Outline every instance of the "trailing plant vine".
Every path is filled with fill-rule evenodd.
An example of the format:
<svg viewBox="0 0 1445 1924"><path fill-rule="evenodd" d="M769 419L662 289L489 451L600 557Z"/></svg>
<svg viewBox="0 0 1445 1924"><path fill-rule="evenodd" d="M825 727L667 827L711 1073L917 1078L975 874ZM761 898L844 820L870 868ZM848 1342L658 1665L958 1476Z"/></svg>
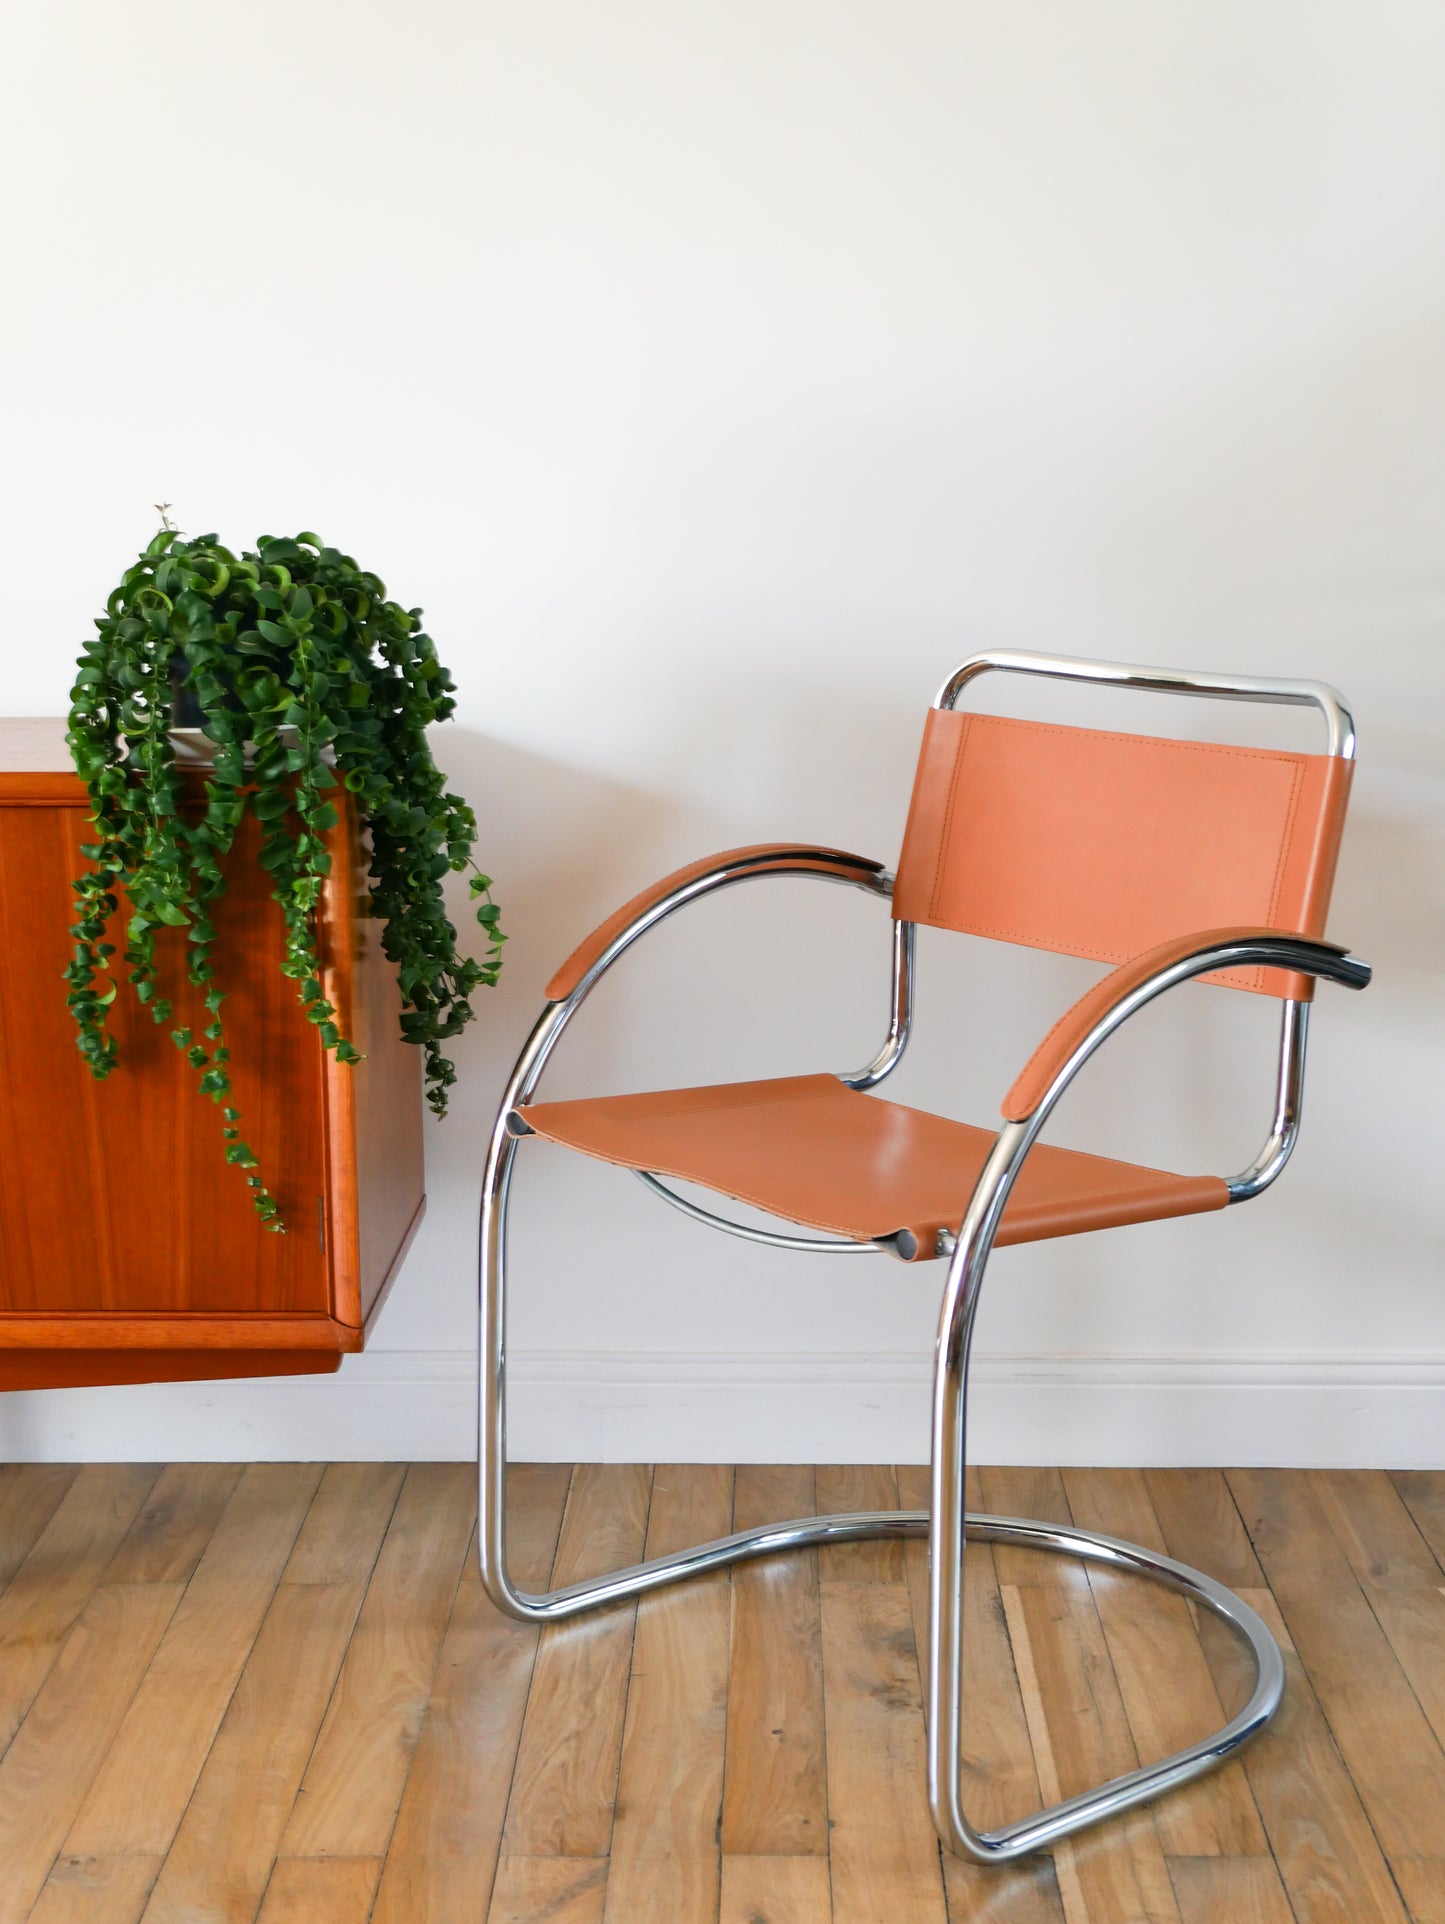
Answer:
<svg viewBox="0 0 1445 1924"><path fill-rule="evenodd" d="M66 974L80 1050L98 1080L114 1069L119 1051L106 1019L117 992L107 927L128 897L122 956L131 988L158 1024L172 1017L156 971L156 934L166 926L187 929L187 972L210 1017L199 1037L183 1026L170 1032L222 1114L226 1160L244 1170L258 1215L273 1229L284 1229L278 1206L240 1129L214 967L215 907L226 886L223 864L249 808L261 826L260 856L286 925L283 968L324 1047L345 1064L361 1060L322 990L314 915L331 862L326 839L339 817L331 792L338 782L353 795L370 830L370 899L403 994L402 1036L423 1048L428 1102L443 1115L456 1070L439 1046L472 1019L471 990L497 980L504 938L487 876L474 872L469 887L489 946L481 961L459 955L441 889L446 873L474 867L475 815L460 796L448 792L425 739L428 725L452 715L454 685L421 625L421 612L388 600L383 582L309 532L292 539L265 537L239 558L209 534L185 540L167 523L123 577L80 660L66 738L92 804L98 840L82 847L90 868L76 882L75 952ZM187 805L171 734L176 700L191 701L213 750L204 771L204 806Z"/></svg>

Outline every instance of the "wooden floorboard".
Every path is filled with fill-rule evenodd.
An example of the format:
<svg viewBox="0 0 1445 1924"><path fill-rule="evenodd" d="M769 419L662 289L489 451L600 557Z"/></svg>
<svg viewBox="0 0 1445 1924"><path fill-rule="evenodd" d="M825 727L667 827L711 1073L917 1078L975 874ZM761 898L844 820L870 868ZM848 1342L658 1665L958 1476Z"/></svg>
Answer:
<svg viewBox="0 0 1445 1924"><path fill-rule="evenodd" d="M637 1606L627 1602L543 1630L535 1661L501 1847L506 1857L606 1858L610 1847ZM574 1472L553 1571L558 1587L640 1560L646 1536L651 1485L651 1471L636 1465L580 1465Z"/></svg>
<svg viewBox="0 0 1445 1924"><path fill-rule="evenodd" d="M381 1867L380 1858L332 1856L307 1858L295 1857L279 1859L266 1888L257 1924L324 1924L368 1924Z"/></svg>
<svg viewBox="0 0 1445 1924"><path fill-rule="evenodd" d="M124 1854L165 1855L209 1752L282 1571L321 1480L320 1465L261 1465L251 1466L235 1486L222 1515L198 1518L213 1526L208 1541L197 1526L161 1531L150 1551L138 1554L138 1567L168 1569L186 1590L66 1840L67 1853L81 1858ZM110 1569L133 1566L123 1547Z"/></svg>
<svg viewBox="0 0 1445 1924"><path fill-rule="evenodd" d="M485 1918L492 1895L501 1832L538 1641L537 1627L505 1617L490 1603L478 1582L467 1577L459 1585L423 1727L398 1812L373 1915L373 1924L407 1924L410 1919ZM524 1587L545 1588L553 1563L570 1477L562 1466L523 1466L510 1477L509 1559L514 1579Z"/></svg>
<svg viewBox="0 0 1445 1924"><path fill-rule="evenodd" d="M763 1559L737 1567L731 1578L730 1666L726 1710L726 1756L721 1851L749 1863L815 1855L826 1858L828 1846L823 1687L817 1554L806 1552L787 1558ZM736 1469L733 1528L742 1529L815 1513L817 1507L812 1466L744 1466ZM742 1889L751 1873L741 1868L734 1875L734 1890Z"/></svg>
<svg viewBox="0 0 1445 1924"><path fill-rule="evenodd" d="M0 1594L5 1590L79 1474L77 1465L0 1465Z"/></svg>
<svg viewBox="0 0 1445 1924"><path fill-rule="evenodd" d="M385 1855L429 1701L446 1628L451 1616L472 1526L473 1478L469 1465L419 1463L408 1470L282 1844L283 1855L367 1858Z"/></svg>
<svg viewBox="0 0 1445 1924"><path fill-rule="evenodd" d="M106 1568L131 1531L160 1472L157 1466L103 1466L86 1467L74 1478L0 1596L0 1753L9 1745Z"/></svg>
<svg viewBox="0 0 1445 1924"><path fill-rule="evenodd" d="M1441 1855L1445 1806L1445 1755L1353 1570L1310 1477L1285 1472L1240 1471L1229 1478L1274 1597L1386 1856L1415 1859Z"/></svg>
<svg viewBox="0 0 1445 1924"><path fill-rule="evenodd" d="M468 1465L0 1466L0 1924L790 1924L1445 1924L1445 1474L987 1468L970 1479L969 1506L1072 1523L1164 1550L1238 1588L1281 1638L1290 1679L1280 1717L1237 1761L1171 1796L1018 1866L994 1871L939 1852L924 1791L928 1571L923 1541L844 1546L738 1567L543 1632L496 1611L476 1577L474 1477ZM964 1800L986 1829L1190 1741L1236 1710L1250 1686L1248 1657L1225 1626L1152 1586L1036 1553L974 1543L966 1556ZM790 1514L927 1506L927 1471L905 1466L518 1466L509 1482L509 1555L518 1582L540 1588Z"/></svg>
<svg viewBox="0 0 1445 1924"><path fill-rule="evenodd" d="M108 1857L60 1857L53 1867L31 1915L32 1924L137 1924L160 1866L160 1860L144 1856L124 1855Z"/></svg>
<svg viewBox="0 0 1445 1924"><path fill-rule="evenodd" d="M605 1924L716 1924L719 1902L721 1816L729 1670L730 1584L726 1571L642 1598L638 1606L607 1877ZM645 1555L659 1557L729 1533L733 1512L733 1472L726 1466L660 1466L654 1471Z"/></svg>

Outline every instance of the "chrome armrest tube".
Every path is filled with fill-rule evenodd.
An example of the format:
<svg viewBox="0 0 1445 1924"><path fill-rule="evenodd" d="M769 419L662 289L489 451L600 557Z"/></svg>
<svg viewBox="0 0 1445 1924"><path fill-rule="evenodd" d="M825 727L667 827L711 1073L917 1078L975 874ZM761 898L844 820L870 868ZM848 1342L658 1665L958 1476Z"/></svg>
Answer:
<svg viewBox="0 0 1445 1924"><path fill-rule="evenodd" d="M1072 1079L1106 1039L1143 1006L1178 984L1218 969L1259 966L1277 968L1335 982L1358 991L1370 985L1373 970L1360 959L1297 936L1282 935L1219 943L1198 951L1156 972L1119 999L1098 1021L1063 1063L1032 1114L1018 1122L1031 1142ZM1286 1015L1282 1038L1279 1094L1277 1099L1276 1132L1283 1136L1297 1129L1303 1063L1305 1026Z"/></svg>
<svg viewBox="0 0 1445 1924"><path fill-rule="evenodd" d="M800 846L794 851L784 851L726 862L691 878L647 906L611 940L566 997L559 999L562 1006L575 1006L635 941L669 916L698 898L729 886L764 875L819 879L857 888L890 899L895 877L883 868L867 873L841 868L835 874L820 866L818 850Z"/></svg>
<svg viewBox="0 0 1445 1924"><path fill-rule="evenodd" d="M535 1092L545 1064L566 1026L599 981L637 940L677 911L704 896L760 876L781 876L840 883L891 900L894 877L886 869L865 875L854 872L831 874L818 867L816 851L800 848L794 856L780 855L726 864L695 877L657 900L621 929L565 997L548 1003L516 1066L504 1100L502 1114L525 1104Z"/></svg>
<svg viewBox="0 0 1445 1924"><path fill-rule="evenodd" d="M886 869L864 876L855 871L833 875L817 866L817 851L801 848L794 852L718 866L662 896L621 930L565 997L548 1003L524 1046L504 1095L488 1159L485 1194L504 1193L509 1173L511 1145L531 1131L516 1111L532 1099L547 1063L564 1030L595 985L637 940L666 918L700 897L758 876L779 875L839 882L891 900L894 877ZM908 1041L912 1017L911 992L915 926L894 922L891 1016L885 1044L865 1070L841 1079L858 1088L872 1087L895 1067ZM651 1172L636 1172L652 1192L693 1218L749 1240L792 1249L900 1254L891 1238L869 1243L798 1238L733 1223L678 1195ZM484 1205L484 1234L490 1211Z"/></svg>

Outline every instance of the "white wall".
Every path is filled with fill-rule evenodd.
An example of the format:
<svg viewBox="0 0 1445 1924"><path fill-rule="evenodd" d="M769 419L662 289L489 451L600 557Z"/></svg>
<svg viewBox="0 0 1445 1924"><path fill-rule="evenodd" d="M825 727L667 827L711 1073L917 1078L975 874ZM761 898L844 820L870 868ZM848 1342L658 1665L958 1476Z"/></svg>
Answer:
<svg viewBox="0 0 1445 1924"><path fill-rule="evenodd" d="M10 1454L465 1454L469 1450L474 1214L483 1132L554 961L617 900L684 858L751 839L815 836L894 860L924 707L954 660L983 642L1338 681L1357 706L1362 762L1331 927L1379 968L1366 997L1321 990L1305 1143L1276 1192L1230 1214L1004 1253L983 1314L977 1452L1014 1460L1445 1462L1445 1310L1441 1224L1442 566L1445 519L1445 12L1432 0L1228 0L1187 8L1133 0L772 0L178 4L79 0L7 16L0 154L5 200L4 711L58 713L88 620L167 499L187 531L323 531L420 604L463 693L437 755L477 804L511 939L504 982L465 1045L454 1117L428 1134L430 1215L368 1353L330 1380L0 1398L0 1450ZM918 1455L938 1267L814 1263L707 1237L617 1173L530 1145L517 1189L517 1453L827 1458ZM596 998L553 1076L554 1093L855 1065L881 1037L887 925L876 905L841 891L780 882L724 897L660 932ZM1275 1014L1261 999L1198 987L1142 1018L1070 1100L1054 1137L1190 1168L1239 1166L1265 1129ZM924 942L922 1029L895 1093L984 1122L1038 1034L1093 971L1083 964L941 936ZM1248 733L1242 711L1103 706L1080 694L1073 715L1129 727ZM1308 742L1304 719L1276 712L1277 740Z"/></svg>

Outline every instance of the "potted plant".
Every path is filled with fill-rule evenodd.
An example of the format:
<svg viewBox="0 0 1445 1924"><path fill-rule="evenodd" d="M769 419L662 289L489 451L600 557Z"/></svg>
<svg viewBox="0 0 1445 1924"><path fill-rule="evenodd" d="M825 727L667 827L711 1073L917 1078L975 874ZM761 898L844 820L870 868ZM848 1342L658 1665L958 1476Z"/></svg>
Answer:
<svg viewBox="0 0 1445 1924"><path fill-rule="evenodd" d="M487 875L474 871L469 886L488 945L481 961L460 955L441 889L447 872L474 869L475 815L434 765L425 730L454 712L453 684L414 610L388 599L383 582L310 532L288 539L265 536L238 557L211 534L185 539L167 522L113 592L79 663L66 739L92 804L98 839L82 848L90 868L76 881L75 955L66 972L80 1048L95 1078L111 1074L118 1051L105 1019L117 992L108 927L127 897L122 958L130 988L160 1024L172 1010L157 974L155 935L163 927L186 928L188 977L202 992L209 1021L199 1036L177 1027L171 1037L199 1074L199 1089L221 1107L225 1158L244 1172L259 1217L275 1231L285 1227L233 1105L220 987L213 977L214 908L225 887L224 862L248 809L260 825L260 857L285 923L284 970L323 1046L346 1064L361 1060L322 991L313 915L331 864L325 838L337 822L336 785L353 795L369 834L370 901L401 989L403 1035L424 1050L428 1102L441 1115L456 1071L440 1047L472 1018L471 990L497 981L503 938ZM188 722L200 727L204 803L188 802L175 729Z"/></svg>

